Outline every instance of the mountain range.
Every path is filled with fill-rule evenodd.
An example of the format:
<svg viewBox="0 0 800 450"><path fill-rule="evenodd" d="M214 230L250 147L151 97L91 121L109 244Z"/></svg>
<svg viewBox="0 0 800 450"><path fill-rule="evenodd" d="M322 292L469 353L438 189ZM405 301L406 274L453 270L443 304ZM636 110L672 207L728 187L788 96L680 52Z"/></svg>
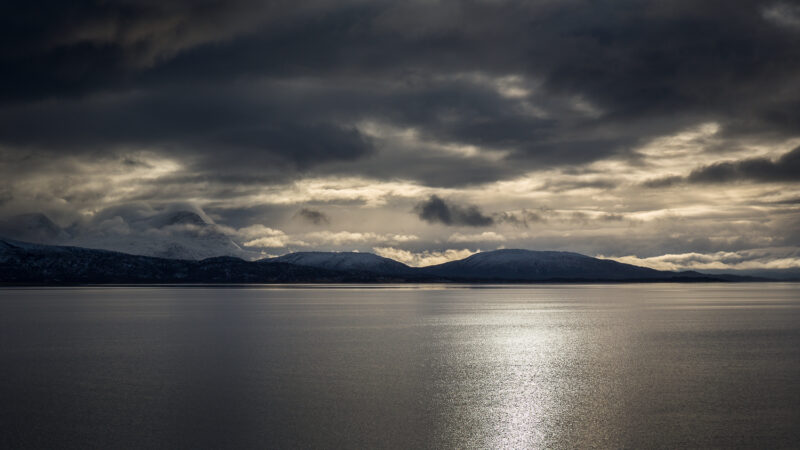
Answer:
<svg viewBox="0 0 800 450"><path fill-rule="evenodd" d="M254 261L233 257L215 257L199 260L160 258L78 247L41 245L0 238L0 284L30 284L176 283L321 283L424 282L638 282L758 281L763 279L722 274L709 275L692 271L680 272L661 271L582 255L577 253L510 249L478 253L461 260L425 267L411 267L399 262L369 253L347 252L302 252Z"/></svg>
<svg viewBox="0 0 800 450"><path fill-rule="evenodd" d="M258 257L259 253L244 249L201 211L178 209L163 211L107 211L88 221L75 223L63 228L41 213L32 213L19 215L0 220L0 235L19 241L50 245L62 245L114 251L137 255L176 259L198 260L223 255L252 259Z"/></svg>

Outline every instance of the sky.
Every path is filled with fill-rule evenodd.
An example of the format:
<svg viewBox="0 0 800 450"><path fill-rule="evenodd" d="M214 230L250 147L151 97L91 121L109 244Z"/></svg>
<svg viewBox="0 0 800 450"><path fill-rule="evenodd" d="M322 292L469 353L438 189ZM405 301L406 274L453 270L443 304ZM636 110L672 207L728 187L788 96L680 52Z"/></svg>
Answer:
<svg viewBox="0 0 800 450"><path fill-rule="evenodd" d="M251 255L275 255L305 250L369 251L414 265L442 262L497 248L573 251L661 269L800 269L800 2L663 0L572 1L451 0L221 1L108 0L2 2L0 17L0 221L13 221L20 214L43 213L67 234L70 242L111 242L187 231L193 224L165 231L150 220L167 211L193 211Z"/></svg>

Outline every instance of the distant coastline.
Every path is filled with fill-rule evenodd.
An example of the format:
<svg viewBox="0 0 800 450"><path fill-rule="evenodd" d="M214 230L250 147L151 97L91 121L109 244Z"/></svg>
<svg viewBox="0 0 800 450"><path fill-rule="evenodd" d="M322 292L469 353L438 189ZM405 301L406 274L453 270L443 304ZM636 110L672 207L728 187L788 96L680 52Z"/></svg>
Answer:
<svg viewBox="0 0 800 450"><path fill-rule="evenodd" d="M708 274L692 271L675 272L663 271L586 256L577 253L523 250L501 250L479 253L461 260L425 267L411 267L396 261L369 253L329 252L303 252L255 261L248 261L233 257L217 257L200 260L168 259L77 247L40 245L0 238L0 285L13 286L33 285L37 286L135 284L183 285L196 284L327 284L457 283L474 284L610 283L634 283L761 282L782 280L726 274Z"/></svg>

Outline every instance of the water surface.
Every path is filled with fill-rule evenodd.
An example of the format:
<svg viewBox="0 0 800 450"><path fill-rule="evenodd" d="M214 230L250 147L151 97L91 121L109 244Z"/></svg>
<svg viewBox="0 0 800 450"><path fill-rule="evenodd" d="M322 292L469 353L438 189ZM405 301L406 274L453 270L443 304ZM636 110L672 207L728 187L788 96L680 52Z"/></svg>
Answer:
<svg viewBox="0 0 800 450"><path fill-rule="evenodd" d="M168 287L117 287L0 289L0 448L281 448L298 447L437 448L716 447L763 448L798 447L800 437L800 284L686 284L487 286Z"/></svg>

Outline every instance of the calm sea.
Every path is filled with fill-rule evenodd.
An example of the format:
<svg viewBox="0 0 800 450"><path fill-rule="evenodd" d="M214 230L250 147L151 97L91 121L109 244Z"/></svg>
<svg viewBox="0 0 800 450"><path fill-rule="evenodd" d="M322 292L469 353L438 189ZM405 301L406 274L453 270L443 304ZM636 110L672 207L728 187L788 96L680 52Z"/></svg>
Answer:
<svg viewBox="0 0 800 450"><path fill-rule="evenodd" d="M778 448L800 447L800 284L685 284L488 286L169 287L97 287L0 290L0 448L170 448L585 448Z"/></svg>

